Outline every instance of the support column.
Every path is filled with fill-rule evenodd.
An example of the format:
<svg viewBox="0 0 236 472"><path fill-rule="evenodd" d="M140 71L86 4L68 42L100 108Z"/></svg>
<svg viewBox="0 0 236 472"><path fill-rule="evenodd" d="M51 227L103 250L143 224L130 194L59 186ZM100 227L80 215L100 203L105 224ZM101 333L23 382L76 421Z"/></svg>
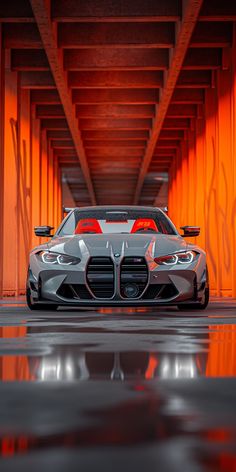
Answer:
<svg viewBox="0 0 236 472"><path fill-rule="evenodd" d="M3 294L3 207L4 185L4 150L3 146L4 140L4 83L5 63L4 52L2 42L2 24L0 24L0 299Z"/></svg>
<svg viewBox="0 0 236 472"><path fill-rule="evenodd" d="M48 143L48 223L50 226L54 226L53 209L55 204L54 199L54 191L53 193L54 186L54 182L53 175L54 169L53 162L54 160L53 155L53 151L51 147L50 143Z"/></svg>
<svg viewBox="0 0 236 472"><path fill-rule="evenodd" d="M48 152L47 143L46 130L42 130L41 133L41 154L40 177L41 199L41 223L42 225L46 225L48 221Z"/></svg>
<svg viewBox="0 0 236 472"><path fill-rule="evenodd" d="M31 200L32 196L31 187L31 178L30 135L30 100L29 91L27 90L20 89L18 99L18 135L19 137L18 168L18 237L19 244L18 247L18 270L19 290L19 294L23 294L25 291L25 284L29 258L29 251L31 247L31 229L32 225L31 220Z"/></svg>
<svg viewBox="0 0 236 472"><path fill-rule="evenodd" d="M54 203L53 214L53 225L56 229L57 226L58 218L58 185L57 181L58 175L57 176L58 165L57 156L54 155L53 162L53 199Z"/></svg>
<svg viewBox="0 0 236 472"><path fill-rule="evenodd" d="M32 247L36 246L39 242L39 238L34 235L34 227L41 225L41 198L40 175L40 121L35 118L35 109L34 105L31 110L31 166L32 170L31 175L31 225L32 243Z"/></svg>
<svg viewBox="0 0 236 472"><path fill-rule="evenodd" d="M9 51L6 51L5 76L4 116L4 140L3 144L4 160L3 183L4 194L3 205L3 256L2 258L4 271L3 272L3 295L13 295L18 294L19 283L18 278L18 240L17 236L18 230L17 223L18 201L17 189L18 185L17 173L18 147L17 101L18 83L17 73L10 70L10 58Z"/></svg>

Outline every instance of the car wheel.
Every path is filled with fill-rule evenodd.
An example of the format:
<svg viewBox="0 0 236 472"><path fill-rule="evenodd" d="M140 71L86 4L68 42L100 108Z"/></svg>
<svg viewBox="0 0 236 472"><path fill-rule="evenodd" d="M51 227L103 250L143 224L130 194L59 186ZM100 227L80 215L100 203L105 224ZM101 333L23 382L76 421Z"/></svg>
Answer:
<svg viewBox="0 0 236 472"><path fill-rule="evenodd" d="M181 305L177 305L179 310L181 311L196 310L203 310L208 306L209 300L209 284L208 269L206 268L207 273L206 282L206 286L205 288L203 297L201 301L200 302L185 304Z"/></svg>
<svg viewBox="0 0 236 472"><path fill-rule="evenodd" d="M56 311L58 307L58 305L47 304L37 303L32 303L30 293L30 289L28 286L26 289L26 299L27 305L30 310L35 310L40 311L38 310L45 311Z"/></svg>

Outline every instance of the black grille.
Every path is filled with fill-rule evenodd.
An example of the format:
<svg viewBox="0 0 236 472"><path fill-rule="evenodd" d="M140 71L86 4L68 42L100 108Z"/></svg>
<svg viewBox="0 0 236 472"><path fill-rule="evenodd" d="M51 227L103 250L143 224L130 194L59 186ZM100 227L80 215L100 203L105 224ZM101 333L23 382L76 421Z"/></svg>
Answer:
<svg viewBox="0 0 236 472"><path fill-rule="evenodd" d="M92 257L89 261L87 268L87 282L91 291L96 298L107 298L109 299L113 297L114 293L114 265L112 259L109 257Z"/></svg>
<svg viewBox="0 0 236 472"><path fill-rule="evenodd" d="M62 284L59 289L58 291L58 295L68 299L78 299L87 300L92 299L92 296L85 285L83 284Z"/></svg>
<svg viewBox="0 0 236 472"><path fill-rule="evenodd" d="M170 284L155 284L149 285L149 286L142 297L142 299L162 299L164 300L170 298L174 296L178 293L176 288L172 285L174 284L168 283Z"/></svg>
<svg viewBox="0 0 236 472"><path fill-rule="evenodd" d="M120 284L121 288L120 289L122 297L128 298L126 291L126 287L130 284L134 284L137 288L137 295L134 297L136 298L140 297L146 287L148 280L148 269L147 264L145 258L141 257L125 257L122 261L120 271Z"/></svg>

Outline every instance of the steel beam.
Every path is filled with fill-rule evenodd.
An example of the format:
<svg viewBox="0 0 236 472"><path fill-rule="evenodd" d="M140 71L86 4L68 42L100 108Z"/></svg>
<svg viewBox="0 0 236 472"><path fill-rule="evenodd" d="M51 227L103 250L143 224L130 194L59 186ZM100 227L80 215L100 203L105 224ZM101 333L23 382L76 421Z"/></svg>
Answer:
<svg viewBox="0 0 236 472"><path fill-rule="evenodd" d="M43 47L41 38L36 25L31 23L8 23L3 25L3 43L5 48L28 49L38 48L41 49Z"/></svg>
<svg viewBox="0 0 236 472"><path fill-rule="evenodd" d="M173 129L178 129L176 123L172 123L174 127L166 126L165 119L167 112L179 75L182 66L184 62L185 57L190 40L199 15L200 10L203 0L189 0L185 2L185 7L183 11L183 16L176 41L176 46L173 51L168 72L167 71L165 84L163 89L160 102L155 119L154 119L150 137L139 174L134 197L134 203L137 205L144 180L144 179L152 158L156 145L159 136L163 125L164 124L166 128ZM182 126L181 129L185 129ZM170 125L169 120L168 123Z"/></svg>
<svg viewBox="0 0 236 472"><path fill-rule="evenodd" d="M60 119L42 119L41 122L41 128L49 130L49 129L54 130L67 130L68 128L68 123L66 119L62 119L58 118Z"/></svg>
<svg viewBox="0 0 236 472"><path fill-rule="evenodd" d="M158 103L159 99L159 90L149 89L107 89L105 90L103 89L83 90L72 90L72 100L74 104L86 105L87 104L125 104L123 105L132 104L154 104Z"/></svg>
<svg viewBox="0 0 236 472"><path fill-rule="evenodd" d="M98 129L96 130L86 130L82 132L82 139L86 139L91 141L96 140L112 139L118 141L124 139L134 140L139 139L148 139L149 135L149 131L147 130L102 130Z"/></svg>
<svg viewBox="0 0 236 472"><path fill-rule="evenodd" d="M210 28L208 23L202 22L198 22L192 36L190 44L191 49L196 47L199 48L207 47L205 48L222 47L229 47L232 45L232 41L233 31L232 24L227 22L217 22L211 23Z"/></svg>
<svg viewBox="0 0 236 472"><path fill-rule="evenodd" d="M59 94L57 90L56 89L52 90L46 90L48 89L44 90L31 90L31 99L32 103L49 105L51 104L60 105L61 103Z"/></svg>
<svg viewBox="0 0 236 472"><path fill-rule="evenodd" d="M134 130L132 129L139 130L149 130L152 124L152 120L143 118L137 119L94 119L81 119L80 124L81 130Z"/></svg>
<svg viewBox="0 0 236 472"><path fill-rule="evenodd" d="M128 48L124 53L123 49L117 48L110 49L102 48L97 48L93 49L72 49L64 51L64 69L68 71L70 70L74 71L85 70L124 70L122 69L131 70L166 70L168 67L168 49L154 49L142 48L138 49L132 48Z"/></svg>
<svg viewBox="0 0 236 472"><path fill-rule="evenodd" d="M168 48L173 47L175 38L174 23L151 23L148 25L144 22L138 24L138 35L137 32L137 25L133 23L120 23L118 22L114 24L108 23L91 24L81 23L63 24L59 22L58 29L58 46L64 48L87 48L102 47L111 48L115 47L124 48L130 47L137 48L143 47Z"/></svg>
<svg viewBox="0 0 236 472"><path fill-rule="evenodd" d="M53 130L49 130L47 133L48 140L49 139L55 139L60 140L71 139L71 135L69 131Z"/></svg>
<svg viewBox="0 0 236 472"><path fill-rule="evenodd" d="M113 140L106 139L102 140L84 140L84 145L85 149L99 148L101 147L103 148L111 146L117 147L115 146L123 147L128 148L126 147L139 148L144 149L146 145L146 140L142 139L132 140L126 139L117 141Z"/></svg>
<svg viewBox="0 0 236 472"><path fill-rule="evenodd" d="M52 3L52 18L58 21L67 21L71 22L76 21L96 21L94 22L109 21L113 22L122 21L175 21L179 19L181 15L181 3L177 0L168 0L156 2L152 0L118 0L108 2L104 0L88 0L84 1L72 0L66 2L63 0L57 0Z"/></svg>
<svg viewBox="0 0 236 472"><path fill-rule="evenodd" d="M207 0L207 2L204 2L202 8L200 12L199 19L201 21L236 21L236 3L231 0Z"/></svg>
<svg viewBox="0 0 236 472"><path fill-rule="evenodd" d="M218 48L196 48L188 50L182 66L182 70L205 70L220 69L222 62L222 49Z"/></svg>
<svg viewBox="0 0 236 472"><path fill-rule="evenodd" d="M188 88L192 89L193 88L210 88L212 84L212 72L208 70L182 70L179 75L176 85L176 88L184 88L184 89Z"/></svg>
<svg viewBox="0 0 236 472"><path fill-rule="evenodd" d="M31 89L55 89L56 87L52 74L48 71L49 72L43 72L37 71L39 72L29 71L25 71L21 73L21 86L22 88Z"/></svg>
<svg viewBox="0 0 236 472"><path fill-rule="evenodd" d="M172 104L202 104L204 101L204 90L203 90L199 88L195 89L176 89L173 93L171 101Z"/></svg>
<svg viewBox="0 0 236 472"><path fill-rule="evenodd" d="M96 203L96 199L88 165L80 134L78 127L78 122L75 116L75 111L71 103L69 92L67 87L65 75L60 57L58 53L56 40L52 26L49 12L47 7L48 5L45 0L30 0L32 8L38 27L52 73L57 87L61 102L63 106L65 114L78 157L85 179L88 189L91 201L94 205Z"/></svg>
<svg viewBox="0 0 236 472"><path fill-rule="evenodd" d="M125 70L121 71L105 71L102 70L98 71L68 71L68 86L77 89L84 88L92 89L103 88L107 89L118 88L159 88L163 86L163 71L142 71L141 75L134 71L129 71Z"/></svg>
<svg viewBox="0 0 236 472"><path fill-rule="evenodd" d="M44 118L58 118L65 117L64 110L62 105L37 105L36 108L36 117L41 119Z"/></svg>
<svg viewBox="0 0 236 472"><path fill-rule="evenodd" d="M155 105L132 105L122 104L124 105L116 104L112 104L108 104L96 105L82 105L76 106L76 115L80 118L88 118L101 117L108 118L106 117L115 118L120 117L120 118L124 117L139 118L139 117L144 118L152 118L155 113Z"/></svg>
<svg viewBox="0 0 236 472"><path fill-rule="evenodd" d="M29 4L28 0L15 1L13 0L9 0L7 1L1 1L0 4L0 18L1 18L0 22L17 22L17 23L21 21L25 22L28 21L34 22L32 11Z"/></svg>
<svg viewBox="0 0 236 472"><path fill-rule="evenodd" d="M176 118L176 119L180 117L183 118L192 118L197 117L197 106L194 104L175 104L173 105L171 104L168 109L167 115L165 115L169 118ZM162 141L161 140L161 134L160 134L158 142Z"/></svg>
<svg viewBox="0 0 236 472"><path fill-rule="evenodd" d="M43 49L11 49L11 66L12 70L21 71L49 71L50 69L47 57Z"/></svg>

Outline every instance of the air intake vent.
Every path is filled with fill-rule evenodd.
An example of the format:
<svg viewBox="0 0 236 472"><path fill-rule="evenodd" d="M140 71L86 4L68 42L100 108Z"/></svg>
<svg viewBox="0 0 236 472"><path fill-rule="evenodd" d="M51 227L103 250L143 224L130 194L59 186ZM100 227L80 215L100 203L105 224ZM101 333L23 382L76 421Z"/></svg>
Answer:
<svg viewBox="0 0 236 472"><path fill-rule="evenodd" d="M125 298L136 298L140 297L145 289L148 282L148 269L147 264L145 258L141 257L125 257L121 263L120 278L121 292L121 296Z"/></svg>
<svg viewBox="0 0 236 472"><path fill-rule="evenodd" d="M112 259L109 257L92 257L89 262L87 268L87 282L91 291L96 298L100 298L109 299L113 297L114 293L114 265Z"/></svg>

